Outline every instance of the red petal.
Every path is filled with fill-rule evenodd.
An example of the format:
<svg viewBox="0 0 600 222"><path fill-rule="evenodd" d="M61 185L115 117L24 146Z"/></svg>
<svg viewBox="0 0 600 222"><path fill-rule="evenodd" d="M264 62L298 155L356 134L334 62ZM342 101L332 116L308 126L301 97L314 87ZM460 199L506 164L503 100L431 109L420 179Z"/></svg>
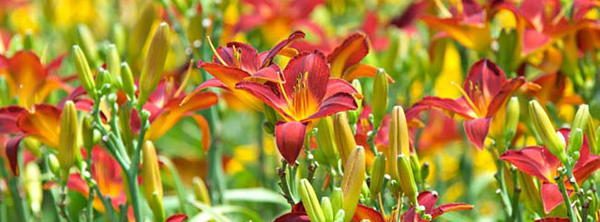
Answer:
<svg viewBox="0 0 600 222"><path fill-rule="evenodd" d="M215 63L205 63L200 67L221 81L225 85L230 88L234 88L237 83L241 81L245 78L250 76L250 74L244 70L232 67L222 65Z"/></svg>
<svg viewBox="0 0 600 222"><path fill-rule="evenodd" d="M458 211L469 210L473 209L474 206L469 204L459 203L451 203L449 204L445 204L438 206L440 207L435 208L431 214L433 218L435 218L447 212Z"/></svg>
<svg viewBox="0 0 600 222"><path fill-rule="evenodd" d="M17 124L22 131L27 134L35 137L40 140L47 145L51 147L57 147L60 128L60 117L61 111L57 108L51 105L39 104L41 105L35 105L33 113L25 112L20 115L17 121Z"/></svg>
<svg viewBox="0 0 600 222"><path fill-rule="evenodd" d="M282 76L281 76L279 67L276 65L272 65L267 67L266 67L252 74L251 78L256 79L264 80L277 83L283 83L283 81Z"/></svg>
<svg viewBox="0 0 600 222"><path fill-rule="evenodd" d="M304 142L306 131L306 124L299 122L281 122L276 125L275 130L275 134L277 146L281 154L284 158L289 164L294 165L296 160L302 149Z"/></svg>
<svg viewBox="0 0 600 222"><path fill-rule="evenodd" d="M390 24L398 28L403 29L408 28L414 24L417 19L426 13L426 9L427 9L429 5L429 1L423 1L425 0L422 1L414 2L409 5L402 13L402 14L393 18L390 22Z"/></svg>
<svg viewBox="0 0 600 222"><path fill-rule="evenodd" d="M275 86L267 84L261 84L256 82L246 81L242 81L236 85L236 88L244 90L255 96L257 98L261 100L265 103L278 111L281 115L287 115L286 109L287 105L286 101L284 99L278 89L275 89Z"/></svg>
<svg viewBox="0 0 600 222"><path fill-rule="evenodd" d="M419 194L417 199L419 204L425 207L425 211L427 212L431 212L431 210L433 210L438 199L438 195L437 192L425 191Z"/></svg>
<svg viewBox="0 0 600 222"><path fill-rule="evenodd" d="M310 218L309 217L306 213L287 213L285 214L280 216L273 221L275 222L310 222Z"/></svg>
<svg viewBox="0 0 600 222"><path fill-rule="evenodd" d="M433 107L441 109L445 111L450 112L454 114L457 114L467 119L477 118L477 116L471 108L466 104L464 100L460 99L455 100L443 98L429 96L424 98L420 101L413 105L410 110L411 116L415 116L419 113L425 110L430 109Z"/></svg>
<svg viewBox="0 0 600 222"><path fill-rule="evenodd" d="M362 33L356 33L347 37L339 46L334 49L332 53L327 56L327 60L331 65L332 76L342 78L345 70L349 67L358 63L368 54L369 50L369 45L366 36Z"/></svg>
<svg viewBox="0 0 600 222"><path fill-rule="evenodd" d="M21 140L25 137L21 136L17 136L12 138L7 141L6 146L6 156L8 159L10 167L13 173L13 175L17 176L19 175L18 164L18 155L19 147Z"/></svg>
<svg viewBox="0 0 600 222"><path fill-rule="evenodd" d="M489 118L479 118L481 119L465 120L463 124L467 137L471 143L473 143L477 148L481 150L484 146L485 139L487 136L489 130L490 120Z"/></svg>
<svg viewBox="0 0 600 222"><path fill-rule="evenodd" d="M569 222L571 221L567 218L553 217L545 217L547 218L543 218L535 220L535 222Z"/></svg>
<svg viewBox="0 0 600 222"><path fill-rule="evenodd" d="M528 55L550 43L550 36L548 36L534 29L527 29L524 33L522 39L523 53L524 55Z"/></svg>
<svg viewBox="0 0 600 222"><path fill-rule="evenodd" d="M544 182L541 186L540 192L543 206L545 213L548 213L558 206L563 203L563 200L562 195L559 189L558 185Z"/></svg>
<svg viewBox="0 0 600 222"><path fill-rule="evenodd" d="M19 51L9 60L7 80L13 94L19 97L19 104L28 108L36 102L36 93L42 88L47 76L47 73L37 55L29 51Z"/></svg>
<svg viewBox="0 0 600 222"><path fill-rule="evenodd" d="M286 91L287 95L292 96L296 92L295 87L301 84L308 88L315 101L321 101L326 92L330 75L328 65L323 54L318 51L310 53L302 53L290 60L283 72L285 80L284 88ZM308 79L303 83L298 81L304 81L304 77ZM307 75L309 76L302 76Z"/></svg>
<svg viewBox="0 0 600 222"><path fill-rule="evenodd" d="M238 68L244 71L249 72L254 72L259 69L260 64L258 58L258 53L256 49L249 45L244 43L236 42L231 42L227 44L227 47L218 47L217 52L221 58L225 61L227 66L234 68ZM220 61L214 55L213 60L214 63L220 64Z"/></svg>
<svg viewBox="0 0 600 222"><path fill-rule="evenodd" d="M305 37L304 33L300 31L295 31L286 39L280 42L276 45L270 50L269 51L263 59L262 63L262 67L265 67L271 65L271 62L274 57L282 50L290 44L296 40Z"/></svg>
<svg viewBox="0 0 600 222"><path fill-rule="evenodd" d="M188 219L187 215L183 214L175 214L171 216L166 219L166 222L182 222L187 220Z"/></svg>
<svg viewBox="0 0 600 222"><path fill-rule="evenodd" d="M538 146L534 146L532 147L527 147L520 150L509 150L504 153L500 158L511 163L521 171L529 175L537 177L543 181L553 181L554 174L559 166L561 165L560 161L555 157L545 148Z"/></svg>
<svg viewBox="0 0 600 222"><path fill-rule="evenodd" d="M26 110L21 107L17 106L10 106L6 107L0 108L0 134L17 133L20 131L17 125L17 121L18 117L19 114L26 111Z"/></svg>
<svg viewBox="0 0 600 222"><path fill-rule="evenodd" d="M324 100L319 107L318 111L306 119L314 119L344 111L357 109L357 105L355 100L353 96L349 95L350 94L339 93Z"/></svg>
<svg viewBox="0 0 600 222"><path fill-rule="evenodd" d="M487 115L485 116L490 117L494 116L497 111L503 106L505 106L506 102L509 98L519 87L525 83L525 79L523 77L520 77L512 79L504 84L500 90L493 98L488 107Z"/></svg>
<svg viewBox="0 0 600 222"><path fill-rule="evenodd" d="M356 222L360 222L364 220L370 221L373 222L385 222L383 215L377 211L369 207L359 204L356 209L354 214L352 218L352 221Z"/></svg>
<svg viewBox="0 0 600 222"><path fill-rule="evenodd" d="M504 72L495 64L487 59L483 59L472 65L470 69L467 77L464 82L463 87L468 96L478 108L483 109L483 107L487 107L492 100L501 90L507 80Z"/></svg>

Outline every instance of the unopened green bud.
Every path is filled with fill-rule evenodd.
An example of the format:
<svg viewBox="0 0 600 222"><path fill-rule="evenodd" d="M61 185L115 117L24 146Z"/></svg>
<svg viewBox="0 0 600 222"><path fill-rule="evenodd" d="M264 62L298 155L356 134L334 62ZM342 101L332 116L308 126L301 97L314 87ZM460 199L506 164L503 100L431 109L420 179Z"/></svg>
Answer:
<svg viewBox="0 0 600 222"><path fill-rule="evenodd" d="M349 156L345 164L344 170L344 174L342 180L342 190L344 195L343 208L346 214L345 221L350 221L353 215L359 200L362 187L365 177L365 153L364 148L359 146L355 148Z"/></svg>
<svg viewBox="0 0 600 222"><path fill-rule="evenodd" d="M114 44L110 44L107 46L106 53L106 62L107 68L111 76L112 82L115 86L115 87L120 89L122 85L121 74L120 75L121 69L121 62L118 50Z"/></svg>
<svg viewBox="0 0 600 222"><path fill-rule="evenodd" d="M422 185L421 169L421 165L418 156L417 157L416 153L411 153L409 157L409 158L413 172L415 178L415 182L420 185L421 183Z"/></svg>
<svg viewBox="0 0 600 222"><path fill-rule="evenodd" d="M27 137L22 140L22 142L23 144L26 149L31 152L36 156L39 157L41 154L41 145L40 141L33 137Z"/></svg>
<svg viewBox="0 0 600 222"><path fill-rule="evenodd" d="M535 131L538 135L540 139L546 143L545 145L551 153L559 158L563 163L566 162L565 148L565 142L560 138L547 114L544 110L542 106L536 100L531 100L529 103L529 111Z"/></svg>
<svg viewBox="0 0 600 222"><path fill-rule="evenodd" d="M323 117L319 122L317 126L318 130L316 136L318 144L319 150L321 150L325 156L325 158L329 161L328 163L332 166L337 166L337 160L339 159L337 150L336 145L334 142L334 138L333 121L331 117Z"/></svg>
<svg viewBox="0 0 600 222"><path fill-rule="evenodd" d="M77 37L78 43L82 48L85 55L89 60L91 64L95 66L97 61L97 47L92 33L87 26L83 25L78 25L77 28Z"/></svg>
<svg viewBox="0 0 600 222"><path fill-rule="evenodd" d="M82 136L83 147L89 150L94 146L94 131L95 131L93 127L93 117L89 115L85 115L82 121L82 130L81 128Z"/></svg>
<svg viewBox="0 0 600 222"><path fill-rule="evenodd" d="M321 205L326 222L327 221L332 221L334 220L334 216L332 204L330 199L328 198L330 197L323 197L321 200Z"/></svg>
<svg viewBox="0 0 600 222"><path fill-rule="evenodd" d="M310 182L306 179L301 179L299 189L300 196L304 207L311 221L325 221L325 217L315 192Z"/></svg>
<svg viewBox="0 0 600 222"><path fill-rule="evenodd" d="M374 200L381 191L383 187L385 174L386 164L386 160L385 156L381 153L377 153L371 169L370 180L370 190L371 196Z"/></svg>
<svg viewBox="0 0 600 222"><path fill-rule="evenodd" d="M165 215L162 198L163 198L163 191L160 171L158 163L158 158L153 143L150 141L146 141L142 147L143 163L142 162L141 174L143 182L144 192L145 198L146 198L155 218L155 221L164 221Z"/></svg>
<svg viewBox="0 0 600 222"><path fill-rule="evenodd" d="M343 201L344 195L342 189L338 187L334 187L330 195L331 195L331 199L333 210L334 212L338 212L339 210L343 210L343 206L344 200Z"/></svg>
<svg viewBox="0 0 600 222"><path fill-rule="evenodd" d="M73 51L75 58L76 65L79 79L83 87L87 92L90 97L95 98L96 96L96 91L93 74L90 68L87 60L85 55L81 49L78 45L73 45Z"/></svg>
<svg viewBox="0 0 600 222"><path fill-rule="evenodd" d="M126 37L124 28L122 24L121 23L117 23L112 25L111 36L111 40L114 44L116 49L117 49L118 53L122 55L124 51L122 50L126 49Z"/></svg>
<svg viewBox="0 0 600 222"><path fill-rule="evenodd" d="M334 118L334 124L333 124L335 139L335 143L339 153L345 167L347 161L350 154L356 147L356 142L350 125L349 125L347 116L345 112L341 112L336 114Z"/></svg>
<svg viewBox="0 0 600 222"><path fill-rule="evenodd" d="M135 94L136 88L133 75L128 63L124 62L122 63L121 64L121 71L120 71L122 83L122 88L130 99L131 99L135 98Z"/></svg>
<svg viewBox="0 0 600 222"><path fill-rule="evenodd" d="M571 155L579 151L583 143L583 132L581 128L574 128L576 129L571 129L567 145L567 150L569 154L570 155Z"/></svg>
<svg viewBox="0 0 600 222"><path fill-rule="evenodd" d="M77 162L81 160L81 153L79 148L80 144L80 135L79 124L77 115L77 111L74 103L70 100L65 103L61 116L61 121L59 137L59 147L57 147L58 153L58 159L62 168L65 173L65 177L70 167L74 166Z"/></svg>
<svg viewBox="0 0 600 222"><path fill-rule="evenodd" d="M30 162L25 165L25 169L23 173L23 183L27 199L33 213L37 214L41 211L41 207L43 195L41 172L35 162Z"/></svg>
<svg viewBox="0 0 600 222"><path fill-rule="evenodd" d="M401 191L407 196L410 201L413 205L417 204L417 188L415 179L411 165L408 157L402 154L400 154L397 159L399 178L399 183Z"/></svg>
<svg viewBox="0 0 600 222"><path fill-rule="evenodd" d="M372 111L374 119L374 124L375 128L379 127L384 116L386 112L388 104L388 96L389 86L388 82L387 75L383 69L378 69L377 73L373 82L372 106Z"/></svg>
<svg viewBox="0 0 600 222"><path fill-rule="evenodd" d="M202 179L198 177L194 177L192 181L192 184L195 198L202 203L203 203L210 206L211 202L208 190L206 186L206 185Z"/></svg>
<svg viewBox="0 0 600 222"><path fill-rule="evenodd" d="M23 41L23 46L24 50L33 50L34 48L34 39L31 30L27 30L25 33L25 35Z"/></svg>
<svg viewBox="0 0 600 222"><path fill-rule="evenodd" d="M144 61L139 81L140 89L139 104L143 105L154 90L158 84L162 77L165 64L169 49L169 24L162 22L154 34Z"/></svg>
<svg viewBox="0 0 600 222"><path fill-rule="evenodd" d="M507 106L506 115L506 129L505 133L504 138L507 142L511 141L515 134L518 126L520 114L520 106L519 101L517 97L512 97L508 102Z"/></svg>
<svg viewBox="0 0 600 222"><path fill-rule="evenodd" d="M96 82L95 84L100 87L101 91L101 93L107 93L111 91L114 87L112 84L113 82L111 75L106 70L101 68L98 73L97 77L96 78Z"/></svg>
<svg viewBox="0 0 600 222"><path fill-rule="evenodd" d="M388 160L390 160L387 165L387 173L390 174L393 179L398 179L397 165L396 161L394 161L399 154L407 155L408 156L410 152L409 148L409 143L408 126L403 108L400 106L395 106L392 111L391 121L389 129L389 148L385 153Z"/></svg>
<svg viewBox="0 0 600 222"><path fill-rule="evenodd" d="M48 157L47 159L49 168L52 173L56 175L60 175L60 163L58 159L55 154L50 153L49 155L48 153Z"/></svg>

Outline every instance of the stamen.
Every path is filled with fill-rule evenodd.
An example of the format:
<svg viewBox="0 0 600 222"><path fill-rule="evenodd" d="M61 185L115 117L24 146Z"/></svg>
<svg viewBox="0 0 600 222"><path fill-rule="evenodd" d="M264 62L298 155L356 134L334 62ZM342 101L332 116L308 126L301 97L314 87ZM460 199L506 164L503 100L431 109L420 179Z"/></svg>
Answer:
<svg viewBox="0 0 600 222"><path fill-rule="evenodd" d="M223 59L217 52L212 42L212 41L209 36L206 36L207 39L210 47L214 54L223 65L227 65Z"/></svg>
<svg viewBox="0 0 600 222"><path fill-rule="evenodd" d="M456 87L463 96L469 105L478 115L480 114L480 110L479 109L475 104L464 90L463 88L459 86L456 82L452 81L451 84L451 85Z"/></svg>

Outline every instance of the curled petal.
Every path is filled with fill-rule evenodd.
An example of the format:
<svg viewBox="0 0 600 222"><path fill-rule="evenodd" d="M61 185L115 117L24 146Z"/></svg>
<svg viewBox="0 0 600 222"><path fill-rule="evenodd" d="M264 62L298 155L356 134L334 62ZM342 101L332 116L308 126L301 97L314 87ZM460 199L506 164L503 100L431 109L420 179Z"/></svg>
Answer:
<svg viewBox="0 0 600 222"><path fill-rule="evenodd" d="M283 122L276 125L275 130L275 134L277 146L281 154L288 163L289 164L294 165L297 158L301 151L304 144L304 140L306 132L307 125L305 123L297 122Z"/></svg>
<svg viewBox="0 0 600 222"><path fill-rule="evenodd" d="M509 150L504 153L500 158L514 165L518 169L523 172L529 175L537 177L543 181L549 182L552 181L557 168L561 165L560 161L554 156L545 148L538 146L531 147L527 147L520 150Z"/></svg>
<svg viewBox="0 0 600 222"><path fill-rule="evenodd" d="M10 167L13 174L13 175L17 176L19 175L18 164L18 153L21 140L25 137L22 136L18 136L12 138L7 141L6 146L6 157L8 158L9 164Z"/></svg>
<svg viewBox="0 0 600 222"><path fill-rule="evenodd" d="M271 63L273 58L282 50L288 46L292 43L297 40L305 37L304 33L300 31L295 31L286 39L280 42L276 45L270 50L268 52L263 59L262 66L263 67L269 66Z"/></svg>
<svg viewBox="0 0 600 222"><path fill-rule="evenodd" d="M33 136L40 140L47 145L51 147L58 147L58 142L60 127L60 119L61 111L57 108L50 105L41 104L34 106L34 110L31 112L25 112L21 114L17 120L17 125L24 133L28 135Z"/></svg>
<svg viewBox="0 0 600 222"><path fill-rule="evenodd" d="M25 112L26 112L26 110L18 106L10 106L6 107L0 108L0 134L16 133L20 131L17 125L17 119L20 113Z"/></svg>
<svg viewBox="0 0 600 222"><path fill-rule="evenodd" d="M354 214L352 218L352 221L359 222L365 220L373 222L385 222L385 220L382 214L375 210L371 208L364 205L359 204L356 209Z"/></svg>
<svg viewBox="0 0 600 222"><path fill-rule="evenodd" d="M279 67L276 65L272 65L261 69L256 72L252 74L251 78L256 79L264 80L277 83L283 83L284 81L281 76L280 73Z"/></svg>
<svg viewBox="0 0 600 222"><path fill-rule="evenodd" d="M492 101L491 102L488 107L488 110L486 116L488 117L492 117L500 108L506 104L506 102L515 91L521 86L525 83L525 81L523 77L517 77L519 78L512 79L504 84L498 93L494 96Z"/></svg>
<svg viewBox="0 0 600 222"><path fill-rule="evenodd" d="M369 50L369 46L366 35L362 33L356 33L351 35L344 40L342 44L335 48L331 54L326 58L331 65L332 76L336 77L343 78L344 71L349 67L358 63L368 54Z"/></svg>
<svg viewBox="0 0 600 222"><path fill-rule="evenodd" d="M356 102L353 96L349 95L350 94L339 93L328 98L321 104L318 111L306 119L314 119L322 117L349 110L353 110L357 108Z"/></svg>
<svg viewBox="0 0 600 222"><path fill-rule="evenodd" d="M227 47L218 47L217 52L224 61L226 66L238 68L248 72L252 72L258 70L259 66L258 53L256 49L249 45L244 43L236 42L231 42L227 44ZM214 55L213 60L214 63L220 63L220 60Z"/></svg>
<svg viewBox="0 0 600 222"><path fill-rule="evenodd" d="M183 214L176 214L169 216L166 220L166 222L183 222L187 220L188 219L187 215Z"/></svg>
<svg viewBox="0 0 600 222"><path fill-rule="evenodd" d="M492 119L486 118L479 118L481 119L465 120L463 124L465 131L466 134L470 142L472 142L477 148L481 150L483 148L485 139L487 136L489 130L490 120Z"/></svg>
<svg viewBox="0 0 600 222"><path fill-rule="evenodd" d="M434 218L440 216L445 213L447 212L456 211L470 210L473 209L474 206L469 204L459 203L452 203L448 204L445 204L441 205L433 210L431 213L432 217Z"/></svg>
<svg viewBox="0 0 600 222"><path fill-rule="evenodd" d="M456 18L439 18L431 16L425 16L421 19L434 29L445 32L454 39L466 47L479 51L483 51L488 48L492 40L488 26L483 24L468 24Z"/></svg>
<svg viewBox="0 0 600 222"><path fill-rule="evenodd" d="M193 115L189 115L195 120L197 124L200 129L202 136L202 143L204 151L208 150L211 144L212 139L209 125L207 121L202 115L196 114L191 114Z"/></svg>
<svg viewBox="0 0 600 222"><path fill-rule="evenodd" d="M249 73L241 69L222 65L214 63L205 63L201 65L203 69L218 79L225 85L229 88L234 88L237 83L241 81L245 78L250 76Z"/></svg>
<svg viewBox="0 0 600 222"><path fill-rule="evenodd" d="M429 96L424 98L413 106L410 110L411 116L415 116L419 113L430 108L434 107L453 114L457 114L467 119L472 119L477 117L473 110L466 104L465 104L464 100L455 100L436 97Z"/></svg>

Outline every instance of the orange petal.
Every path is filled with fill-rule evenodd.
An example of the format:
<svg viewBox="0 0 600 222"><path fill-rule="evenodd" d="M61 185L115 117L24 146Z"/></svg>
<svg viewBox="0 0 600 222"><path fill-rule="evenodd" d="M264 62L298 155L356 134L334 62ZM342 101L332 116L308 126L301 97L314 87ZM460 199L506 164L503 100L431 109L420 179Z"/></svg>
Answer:
<svg viewBox="0 0 600 222"><path fill-rule="evenodd" d="M44 68L39 59L34 53L26 51L19 51L8 61L8 74L7 78L8 84L13 95L17 96L19 99L19 105L29 108L35 103L41 100L43 98L37 98L37 93L43 85L47 75Z"/></svg>
<svg viewBox="0 0 600 222"><path fill-rule="evenodd" d="M194 115L190 115L196 122L198 126L200 129L202 137L202 145L204 150L207 151L209 148L211 144L212 139L209 125L206 119L201 115L197 114L192 114Z"/></svg>
<svg viewBox="0 0 600 222"><path fill-rule="evenodd" d="M54 106L43 104L33 106L33 111L29 112L22 113L19 117L17 121L17 126L28 135L34 137L38 139L47 145L51 147L57 147L59 143L58 141L60 129L60 117L61 111Z"/></svg>
<svg viewBox="0 0 600 222"><path fill-rule="evenodd" d="M335 48L333 52L328 56L327 60L331 64L331 68L332 76L335 77L342 78L345 69L360 62L369 52L369 46L366 37L363 33L356 33L351 35L344 40L342 44Z"/></svg>
<svg viewBox="0 0 600 222"><path fill-rule="evenodd" d="M489 28L487 25L463 24L460 20L452 18L442 19L430 16L425 16L427 17L423 17L423 21L429 25L433 29L445 32L454 39L466 47L479 51L484 51L489 48L491 41L492 41Z"/></svg>

